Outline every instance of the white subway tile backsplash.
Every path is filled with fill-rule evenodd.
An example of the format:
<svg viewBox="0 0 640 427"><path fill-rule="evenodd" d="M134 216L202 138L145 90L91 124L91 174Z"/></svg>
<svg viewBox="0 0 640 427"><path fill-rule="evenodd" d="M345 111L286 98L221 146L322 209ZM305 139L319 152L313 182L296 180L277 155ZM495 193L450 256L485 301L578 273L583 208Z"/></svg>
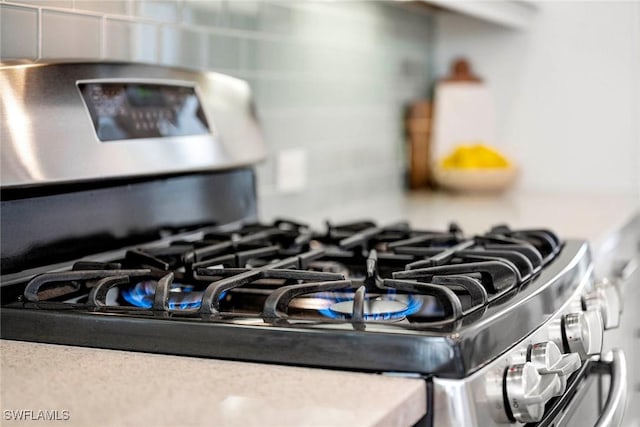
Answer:
<svg viewBox="0 0 640 427"><path fill-rule="evenodd" d="M163 26L161 29L161 63L168 65L198 69L203 69L206 62L205 35L200 31L178 28L171 26Z"/></svg>
<svg viewBox="0 0 640 427"><path fill-rule="evenodd" d="M132 50L132 40L134 36L134 29L135 23L131 23L130 21L126 21L107 19L105 25L105 56L113 60L129 61L133 59Z"/></svg>
<svg viewBox="0 0 640 427"><path fill-rule="evenodd" d="M113 19L107 18L105 24L105 58L112 60L132 61L136 62L157 63L158 41L158 30L156 24L137 22L129 20Z"/></svg>
<svg viewBox="0 0 640 427"><path fill-rule="evenodd" d="M230 69L236 69L240 67L240 62L243 49L243 45L246 41L236 37L232 37L218 34L212 34L207 36L207 56L208 60L207 67L211 69L221 69L225 70Z"/></svg>
<svg viewBox="0 0 640 427"><path fill-rule="evenodd" d="M34 8L28 8L4 4L0 4L0 57L4 60L35 60L38 56L38 10Z"/></svg>
<svg viewBox="0 0 640 427"><path fill-rule="evenodd" d="M67 8L69 9L73 7L73 0L17 0L17 3L21 3L36 6L48 7L63 8Z"/></svg>
<svg viewBox="0 0 640 427"><path fill-rule="evenodd" d="M364 49L375 49L380 39L385 37L380 28L385 16L385 9L376 2L300 2L299 7L294 7L293 28L297 39L309 43Z"/></svg>
<svg viewBox="0 0 640 427"><path fill-rule="evenodd" d="M345 106L350 105L356 105L363 106L384 104L394 99L394 95L392 86L393 82L384 80L370 81L356 79L322 78L315 75L309 78L273 79L260 84L255 89L258 104L268 108L283 108L306 107L330 108L335 105Z"/></svg>
<svg viewBox="0 0 640 427"><path fill-rule="evenodd" d="M0 2L2 13L2 58L28 62L37 60L39 50L45 60L99 59L153 63L187 68L216 70L248 80L254 92L258 115L271 156L257 167L259 203L268 212L297 215L366 197L372 187L379 193L397 193L402 185L403 106L409 101L426 96L434 78L432 63L434 22L431 15L380 1L349 1L327 2L287 0L14 0L9 4ZM284 195L277 193L275 153L300 147L308 156L306 191L300 194ZM38 28L38 13L42 14L42 27Z"/></svg>
<svg viewBox="0 0 640 427"><path fill-rule="evenodd" d="M97 59L102 57L102 18L94 16L42 9L42 50L41 55L43 59L62 59L66 60L87 59Z"/></svg>
<svg viewBox="0 0 640 427"><path fill-rule="evenodd" d="M181 37L182 35L180 29L170 26L166 26L160 28L160 37L161 51L160 62L167 65L177 65L181 62L180 57L181 52L180 49Z"/></svg>
<svg viewBox="0 0 640 427"><path fill-rule="evenodd" d="M131 1L125 0L75 0L74 5L75 9L115 15L128 15L129 11L129 5L132 4Z"/></svg>
<svg viewBox="0 0 640 427"><path fill-rule="evenodd" d="M293 12L290 7L282 5L265 2L260 3L259 29L260 31L271 34L287 35L292 33L293 29Z"/></svg>
<svg viewBox="0 0 640 427"><path fill-rule="evenodd" d="M185 0L182 4L182 21L187 24L198 25L212 27L224 25L226 7L223 1L217 0L201 1L203 0Z"/></svg>
<svg viewBox="0 0 640 427"><path fill-rule="evenodd" d="M261 1L225 1L226 9L226 18L224 24L232 28L244 30L255 31L259 30L259 22Z"/></svg>
<svg viewBox="0 0 640 427"><path fill-rule="evenodd" d="M134 0L134 4L135 14L140 17L165 22L176 22L180 20L179 11L179 2L175 0Z"/></svg>
<svg viewBox="0 0 640 427"><path fill-rule="evenodd" d="M132 24L132 35L133 39L131 43L132 51L132 60L137 62L158 63L159 47L158 39L159 29L157 25L148 23L136 22Z"/></svg>

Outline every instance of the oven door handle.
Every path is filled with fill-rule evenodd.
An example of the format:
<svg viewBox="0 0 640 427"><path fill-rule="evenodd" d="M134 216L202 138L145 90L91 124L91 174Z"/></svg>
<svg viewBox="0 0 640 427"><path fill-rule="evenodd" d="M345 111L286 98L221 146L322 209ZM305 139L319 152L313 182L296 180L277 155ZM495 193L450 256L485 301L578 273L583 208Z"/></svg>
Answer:
<svg viewBox="0 0 640 427"><path fill-rule="evenodd" d="M608 365L611 378L610 386L608 396L605 403L605 406L595 426L596 427L609 427L620 426L624 413L627 391L627 373L626 360L623 352L619 349L612 349L612 360L609 362L600 362L604 365Z"/></svg>

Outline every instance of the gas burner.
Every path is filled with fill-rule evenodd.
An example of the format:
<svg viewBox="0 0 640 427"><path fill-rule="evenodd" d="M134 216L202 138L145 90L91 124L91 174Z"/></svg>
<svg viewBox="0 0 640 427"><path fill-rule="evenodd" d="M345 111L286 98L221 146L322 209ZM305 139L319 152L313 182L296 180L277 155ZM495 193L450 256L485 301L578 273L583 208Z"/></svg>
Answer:
<svg viewBox="0 0 640 427"><path fill-rule="evenodd" d="M368 300L364 301L364 308L363 308L365 319L370 320L386 320L399 321L406 320L406 312L409 306L399 301L374 299L376 300ZM349 301L344 301L333 304L329 309L330 311L345 316L352 314L354 306L354 300Z"/></svg>
<svg viewBox="0 0 640 427"><path fill-rule="evenodd" d="M195 309L201 307L202 292L194 291L194 285L185 285L177 283L172 283L169 294L168 305L171 310L180 310ZM157 281L151 280L144 280L131 287L121 290L122 297L129 305L148 309L153 307L154 298L157 285Z"/></svg>
<svg viewBox="0 0 640 427"><path fill-rule="evenodd" d="M420 311L424 303L423 299L415 296L407 295L387 295L362 300L362 306L363 320L368 321L379 321L408 322L407 317ZM346 320L352 317L356 304L356 299L349 299L345 300L338 300L327 307L319 310L321 314L329 318Z"/></svg>

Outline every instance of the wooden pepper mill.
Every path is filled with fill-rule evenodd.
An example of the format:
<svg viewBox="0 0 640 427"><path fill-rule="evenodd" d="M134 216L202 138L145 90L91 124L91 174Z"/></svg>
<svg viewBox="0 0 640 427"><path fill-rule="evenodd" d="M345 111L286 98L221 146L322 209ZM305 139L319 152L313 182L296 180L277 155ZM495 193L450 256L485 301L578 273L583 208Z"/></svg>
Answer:
<svg viewBox="0 0 640 427"><path fill-rule="evenodd" d="M409 185L411 189L425 188L429 186L431 179L431 152L430 148L431 132L432 105L430 101L417 101L409 106L405 125L407 133L409 146Z"/></svg>

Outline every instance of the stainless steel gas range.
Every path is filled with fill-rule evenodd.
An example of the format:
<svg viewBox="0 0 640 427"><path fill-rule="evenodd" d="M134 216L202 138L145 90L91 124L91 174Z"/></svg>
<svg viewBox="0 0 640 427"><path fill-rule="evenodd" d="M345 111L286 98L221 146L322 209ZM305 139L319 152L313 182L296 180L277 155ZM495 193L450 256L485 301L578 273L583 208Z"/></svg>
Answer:
<svg viewBox="0 0 640 427"><path fill-rule="evenodd" d="M546 228L521 230L499 224L481 235L466 235L455 223L445 230L420 230L405 223L379 224L365 220L337 224L328 222L322 231L288 218L261 224L256 215L255 177L251 165L265 155L247 84L231 77L132 64L72 64L4 67L0 71L2 102L2 221L1 338L8 339L336 369L423 378L428 390L428 412L420 424L440 426L541 425L620 425L626 397L625 355L618 349L603 355L603 335L620 324L621 302L616 283L596 282L587 242L564 239Z"/></svg>

